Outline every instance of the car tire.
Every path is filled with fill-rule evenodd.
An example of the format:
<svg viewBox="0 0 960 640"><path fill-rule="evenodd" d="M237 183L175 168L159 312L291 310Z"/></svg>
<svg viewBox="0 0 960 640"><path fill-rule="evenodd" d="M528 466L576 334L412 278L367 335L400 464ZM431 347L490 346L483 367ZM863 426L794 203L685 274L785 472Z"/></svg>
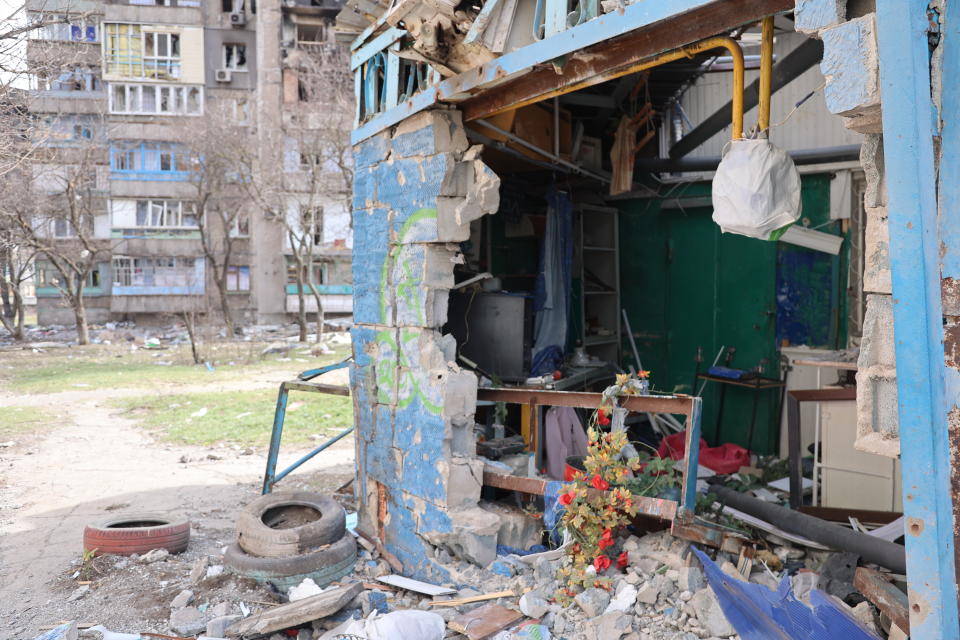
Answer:
<svg viewBox="0 0 960 640"><path fill-rule="evenodd" d="M155 549L165 549L171 553L178 553L187 549L190 536L190 521L158 514L146 513L110 517L85 527L83 538L83 545L86 552L94 551L96 555L112 554L117 555L143 554Z"/></svg>
<svg viewBox="0 0 960 640"><path fill-rule="evenodd" d="M224 555L224 566L232 573L261 582L268 582L280 589L285 589L298 584L306 578L311 578L319 586L323 587L345 576L353 571L357 555L357 543L351 534L346 534L333 543L296 556L286 557L257 557L246 552L236 543L230 545Z"/></svg>
<svg viewBox="0 0 960 640"><path fill-rule="evenodd" d="M279 558L296 556L309 549L338 541L345 535L345 510L330 496L309 492L281 492L264 495L247 505L238 515L237 526L239 547L246 553L265 558Z"/></svg>

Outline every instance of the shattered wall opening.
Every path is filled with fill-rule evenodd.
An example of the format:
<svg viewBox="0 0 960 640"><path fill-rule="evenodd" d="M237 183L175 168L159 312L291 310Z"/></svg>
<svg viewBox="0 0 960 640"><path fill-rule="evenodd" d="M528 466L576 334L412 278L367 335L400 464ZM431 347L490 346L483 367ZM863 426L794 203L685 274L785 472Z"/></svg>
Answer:
<svg viewBox="0 0 960 640"><path fill-rule="evenodd" d="M399 558L407 575L426 580L447 581L447 571L432 559L434 545L484 567L495 559L499 518L478 507L484 464L476 458L473 431L477 383L476 375L456 365L456 341L440 332L447 318L448 293L454 282L453 267L462 260L458 244L469 239L471 221L499 209L499 179L480 159L481 146L469 146L459 111L431 109L356 145L353 214L355 238L353 269L354 287L353 363L351 377L357 438L358 490L361 529L372 535L380 534L387 550Z"/></svg>

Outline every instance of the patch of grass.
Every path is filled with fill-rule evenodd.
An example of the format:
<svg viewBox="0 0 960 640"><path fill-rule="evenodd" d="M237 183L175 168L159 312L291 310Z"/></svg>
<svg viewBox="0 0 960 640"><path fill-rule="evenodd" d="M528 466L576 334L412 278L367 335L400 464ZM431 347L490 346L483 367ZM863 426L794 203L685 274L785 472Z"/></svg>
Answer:
<svg viewBox="0 0 960 640"><path fill-rule="evenodd" d="M161 439L173 442L194 445L210 445L216 443L265 446L269 443L277 395L275 390L243 392L220 392L179 394L154 397L116 399L113 404L123 409L126 416L135 419ZM346 397L304 392L292 392L289 397L283 437L285 443L294 444L308 442L311 434L332 435L352 425L352 401Z"/></svg>
<svg viewBox="0 0 960 640"><path fill-rule="evenodd" d="M197 384L217 383L270 371L287 370L292 376L299 372L341 360L349 354L349 347L338 347L332 355L319 358L297 352L301 349L309 349L308 345L294 349L288 359L272 355L263 360L259 354L264 345L247 343L227 343L209 347L212 372L203 365L193 365L188 345L180 345L159 351L141 350L134 351L118 346L108 347L94 346L55 350L41 354L24 352L11 359L5 368L0 365L0 382L5 382L11 390L23 393L50 393L88 388L146 388L160 385L179 386Z"/></svg>
<svg viewBox="0 0 960 640"><path fill-rule="evenodd" d="M5 440L28 432L34 433L51 428L62 422L61 417L46 408L13 406L0 409L0 440Z"/></svg>

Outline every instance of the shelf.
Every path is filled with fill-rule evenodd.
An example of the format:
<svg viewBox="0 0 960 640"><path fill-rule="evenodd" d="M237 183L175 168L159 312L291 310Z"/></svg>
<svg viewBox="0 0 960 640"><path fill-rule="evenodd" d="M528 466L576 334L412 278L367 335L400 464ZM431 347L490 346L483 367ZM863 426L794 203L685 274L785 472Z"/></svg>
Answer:
<svg viewBox="0 0 960 640"><path fill-rule="evenodd" d="M584 291L584 295L615 295L618 293L615 291Z"/></svg>
<svg viewBox="0 0 960 640"><path fill-rule="evenodd" d="M618 340L616 335L612 335L610 336L588 336L584 338L584 346L591 346L607 344L615 344Z"/></svg>
<svg viewBox="0 0 960 640"><path fill-rule="evenodd" d="M612 247L608 247L594 246L584 245L582 250L597 251L604 251L613 252L617 250Z"/></svg>

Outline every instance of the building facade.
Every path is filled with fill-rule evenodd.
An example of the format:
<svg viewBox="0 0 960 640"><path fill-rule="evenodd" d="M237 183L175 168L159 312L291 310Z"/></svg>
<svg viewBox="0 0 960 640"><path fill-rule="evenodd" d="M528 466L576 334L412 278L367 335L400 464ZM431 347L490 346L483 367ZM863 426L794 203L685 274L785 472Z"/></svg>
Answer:
<svg viewBox="0 0 960 640"><path fill-rule="evenodd" d="M55 197L39 215L46 235L57 248L81 241L95 257L84 291L89 322L126 319L142 321L168 314L192 311L215 314L228 308L235 323L280 322L298 311L301 298L308 312L316 311L318 298L325 314L351 312L349 257L352 239L348 206L349 168L330 161L331 149L342 145L331 132L330 119L315 123L310 113L351 112L347 102L332 106L333 80L323 96L294 88L291 96L269 88L307 60L316 74L333 79L332 65L322 65L342 54L330 27L338 6L300 0L260 11L277 14L272 22L259 16L255 0L127 2L89 0L59 13L48 2L27 4L32 20L56 21L33 33L26 57L36 80L29 107L44 131L34 168L33 188L39 197L57 195L72 174L87 174L82 230L66 222ZM61 297L58 269L42 254L36 262L39 323L72 324L75 315ZM257 140L281 151L281 162L260 174Z"/></svg>

